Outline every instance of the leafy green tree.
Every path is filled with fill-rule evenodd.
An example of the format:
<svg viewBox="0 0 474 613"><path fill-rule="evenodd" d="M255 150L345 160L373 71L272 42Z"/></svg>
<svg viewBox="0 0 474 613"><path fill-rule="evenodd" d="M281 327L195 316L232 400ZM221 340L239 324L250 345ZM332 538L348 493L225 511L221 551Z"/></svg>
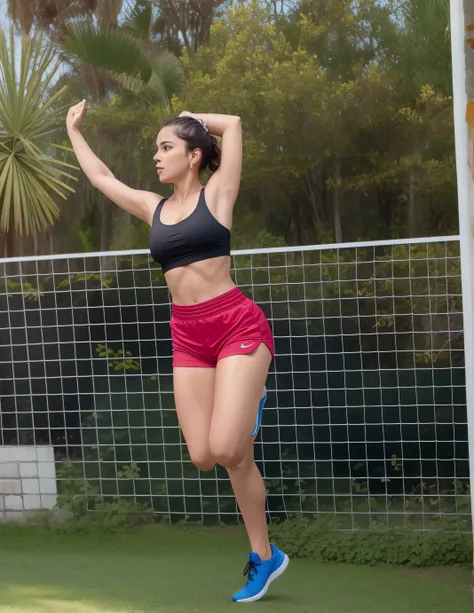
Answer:
<svg viewBox="0 0 474 613"><path fill-rule="evenodd" d="M399 40L394 52L394 67L401 79L400 85L404 90L406 95L417 94L423 85L429 85L445 96L450 96L452 91L451 41L450 36L450 5L449 0L406 0L401 3L400 14L404 26L399 35Z"/></svg>
<svg viewBox="0 0 474 613"><path fill-rule="evenodd" d="M353 50L351 62L344 56L329 63L335 16L317 20L310 12L293 22L292 38L261 2L251 2L230 12L227 20L214 24L210 42L191 58L185 55L186 85L174 107L175 112L189 108L238 113L243 117L245 130L244 207L253 211L258 206L269 229L293 244L413 235L422 227L425 234L455 231L456 217L451 204L455 187L453 180L452 120L449 109L449 99L428 86L405 92L390 63L388 44L398 31L389 25L387 8L380 8L379 26L371 25L371 39L347 2L335 0L327 5L339 14L340 34L347 30L347 48ZM366 1L357 5L375 18L379 3ZM286 22L292 25L293 14ZM323 57L314 53L318 48Z"/></svg>
<svg viewBox="0 0 474 613"><path fill-rule="evenodd" d="M244 120L245 142L244 174L235 227L248 227L249 220L288 243L295 244L450 233L457 231L452 113L450 109L450 60L445 1L384 0L304 0L289 2L258 0L209 1L197 15L194 0L134 1L116 21L100 22L94 7L62 25L61 31L70 33L62 53L70 68L58 85L66 84L74 98L88 97L95 101L90 119L90 142L121 179L145 189L158 189L151 162L151 143L163 121L183 110L239 113ZM68 227L75 227L78 243L105 250L123 237L126 244L136 244L131 220L81 181L69 217L62 219L54 240L69 246ZM439 49L431 51L432 40L439 40ZM251 247L255 233L249 233L247 246Z"/></svg>

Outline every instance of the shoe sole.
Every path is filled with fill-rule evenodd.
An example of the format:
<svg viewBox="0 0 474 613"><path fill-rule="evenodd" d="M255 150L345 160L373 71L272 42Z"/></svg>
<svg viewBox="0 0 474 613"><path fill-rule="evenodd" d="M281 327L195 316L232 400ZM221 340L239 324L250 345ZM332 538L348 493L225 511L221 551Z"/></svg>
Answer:
<svg viewBox="0 0 474 613"><path fill-rule="evenodd" d="M271 583L277 578L285 571L288 566L289 562L288 556L284 553L284 559L282 563L269 577L263 589L259 593L254 596L250 598L242 599L235 602L239 603L247 603L254 602L262 598L266 593Z"/></svg>

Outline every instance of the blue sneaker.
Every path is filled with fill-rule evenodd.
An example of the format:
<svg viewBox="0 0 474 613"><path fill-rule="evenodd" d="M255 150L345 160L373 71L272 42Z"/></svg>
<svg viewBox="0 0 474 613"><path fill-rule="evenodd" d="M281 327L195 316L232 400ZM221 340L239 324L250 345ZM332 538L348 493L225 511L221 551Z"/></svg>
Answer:
<svg viewBox="0 0 474 613"><path fill-rule="evenodd" d="M268 560L261 561L259 555L253 552L249 554L249 561L246 566L244 572L244 576L248 575L247 583L243 589L235 593L232 597L233 602L249 603L257 601L265 595L271 582L283 573L286 569L289 563L289 557L271 543L272 557Z"/></svg>
<svg viewBox="0 0 474 613"><path fill-rule="evenodd" d="M258 409L256 424L251 436L253 437L257 434L261 424L262 419L262 415L263 409L265 405L267 397L267 391L265 386L264 388L264 394L260 401Z"/></svg>

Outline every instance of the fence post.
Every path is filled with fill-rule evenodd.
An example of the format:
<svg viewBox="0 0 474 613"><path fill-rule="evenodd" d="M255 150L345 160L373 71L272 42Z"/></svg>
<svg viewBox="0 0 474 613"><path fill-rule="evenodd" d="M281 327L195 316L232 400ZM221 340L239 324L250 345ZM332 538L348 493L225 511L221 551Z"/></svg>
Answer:
<svg viewBox="0 0 474 613"><path fill-rule="evenodd" d="M461 260L462 279L466 390L471 492L471 518L474 512L474 154L474 113L472 109L474 105L474 82L467 82L474 79L474 51L466 42L467 26L474 22L474 7L471 0L451 0L450 8L451 14L451 34L453 77L454 116L456 153Z"/></svg>

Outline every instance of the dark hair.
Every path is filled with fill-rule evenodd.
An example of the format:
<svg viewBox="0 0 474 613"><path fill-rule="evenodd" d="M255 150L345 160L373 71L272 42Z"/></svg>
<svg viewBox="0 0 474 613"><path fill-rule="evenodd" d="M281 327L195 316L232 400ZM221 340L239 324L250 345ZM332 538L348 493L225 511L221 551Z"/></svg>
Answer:
<svg viewBox="0 0 474 613"><path fill-rule="evenodd" d="M200 168L201 173L207 166L213 173L219 168L221 159L221 152L218 146L216 138L210 134L200 121L188 116L183 116L168 121L164 126L174 126L176 136L185 141L190 152L196 149L200 149L202 153L202 158Z"/></svg>

